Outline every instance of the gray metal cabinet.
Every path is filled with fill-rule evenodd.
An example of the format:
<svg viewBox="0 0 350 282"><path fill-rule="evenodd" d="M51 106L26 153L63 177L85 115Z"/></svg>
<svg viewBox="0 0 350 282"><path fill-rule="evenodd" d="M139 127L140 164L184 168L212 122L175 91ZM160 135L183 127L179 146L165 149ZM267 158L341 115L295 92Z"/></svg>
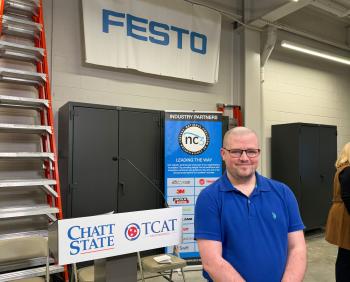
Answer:
<svg viewBox="0 0 350 282"><path fill-rule="evenodd" d="M291 188L297 198L302 218L307 230L319 228L325 225L326 220L331 201L333 177L335 172L334 164L337 156L337 130L336 126L300 123L272 125L271 154L271 166L272 178L283 182Z"/></svg>
<svg viewBox="0 0 350 282"><path fill-rule="evenodd" d="M162 187L163 176L162 167L162 141L161 112L157 111L68 102L59 109L59 161L64 217L74 217L87 216L105 213L112 211L119 212L124 212L156 208L160 208L162 199L160 194L148 181L145 176L159 187Z"/></svg>

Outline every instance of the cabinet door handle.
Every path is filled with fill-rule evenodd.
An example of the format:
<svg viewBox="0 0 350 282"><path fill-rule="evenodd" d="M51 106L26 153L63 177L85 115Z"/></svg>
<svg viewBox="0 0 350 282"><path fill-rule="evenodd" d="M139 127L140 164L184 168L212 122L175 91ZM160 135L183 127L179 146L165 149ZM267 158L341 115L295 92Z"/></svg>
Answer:
<svg viewBox="0 0 350 282"><path fill-rule="evenodd" d="M125 182L119 182L119 183L121 189L120 190L122 195L124 196L126 194L125 191L126 193L125 188Z"/></svg>
<svg viewBox="0 0 350 282"><path fill-rule="evenodd" d="M113 156L112 159L114 161L118 161L118 157L117 156Z"/></svg>

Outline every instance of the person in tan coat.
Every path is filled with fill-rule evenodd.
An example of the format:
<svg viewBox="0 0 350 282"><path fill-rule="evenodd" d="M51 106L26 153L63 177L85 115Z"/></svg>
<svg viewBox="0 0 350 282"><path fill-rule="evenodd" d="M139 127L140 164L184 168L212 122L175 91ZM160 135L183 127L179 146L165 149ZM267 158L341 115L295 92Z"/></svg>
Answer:
<svg viewBox="0 0 350 282"><path fill-rule="evenodd" d="M328 217L325 238L329 243L337 245L339 248L336 263L336 282L350 282L350 141L343 148L335 164L337 170L334 177L333 194L333 202Z"/></svg>

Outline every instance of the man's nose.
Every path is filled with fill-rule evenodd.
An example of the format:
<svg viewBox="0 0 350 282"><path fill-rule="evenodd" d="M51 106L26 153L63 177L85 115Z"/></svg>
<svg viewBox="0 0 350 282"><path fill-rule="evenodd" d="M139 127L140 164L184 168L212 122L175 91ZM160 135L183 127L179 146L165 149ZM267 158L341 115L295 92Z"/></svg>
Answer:
<svg viewBox="0 0 350 282"><path fill-rule="evenodd" d="M249 160L248 155L247 157L246 151L243 151L240 157L240 160Z"/></svg>

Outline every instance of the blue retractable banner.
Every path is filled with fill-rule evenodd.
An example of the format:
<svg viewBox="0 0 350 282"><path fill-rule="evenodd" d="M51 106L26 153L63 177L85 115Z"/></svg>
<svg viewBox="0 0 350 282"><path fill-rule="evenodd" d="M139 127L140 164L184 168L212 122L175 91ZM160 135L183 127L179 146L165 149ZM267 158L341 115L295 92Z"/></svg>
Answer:
<svg viewBox="0 0 350 282"><path fill-rule="evenodd" d="M183 210L183 241L179 249L181 257L186 258L199 258L198 246L194 238L194 212L196 199L202 190L222 175L222 162L220 154L220 149L222 145L222 125L220 113L186 112L165 112L165 195L169 206L182 206ZM169 247L168 252L172 252Z"/></svg>

